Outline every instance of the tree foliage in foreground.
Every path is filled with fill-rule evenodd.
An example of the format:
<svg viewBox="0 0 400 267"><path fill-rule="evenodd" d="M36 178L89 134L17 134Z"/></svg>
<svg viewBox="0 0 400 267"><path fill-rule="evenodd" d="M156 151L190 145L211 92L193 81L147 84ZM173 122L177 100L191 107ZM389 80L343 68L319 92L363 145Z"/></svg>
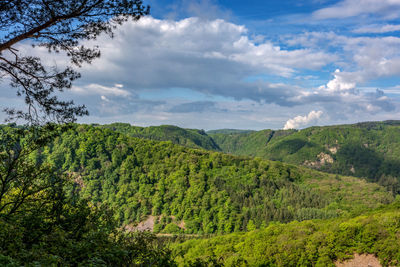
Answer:
<svg viewBox="0 0 400 267"><path fill-rule="evenodd" d="M44 128L0 127L0 143L1 147L0 160L0 266L19 266L23 265L36 266L133 266L145 264L162 265L172 264L169 252L158 241L153 235L146 233L127 234L119 230L112 212L104 205L93 205L90 201L80 198L74 190L72 181L63 174L55 170L51 164L37 161L33 154L58 133L59 127L52 129L50 125Z"/></svg>
<svg viewBox="0 0 400 267"><path fill-rule="evenodd" d="M10 120L21 118L31 123L41 123L49 121L60 122L68 122L75 121L76 117L88 114L84 106L75 106L72 101L64 101L59 99L56 92L71 88L73 81L81 76L75 69L85 63L90 63L96 58L100 56L100 50L96 47L89 48L83 45L80 41L96 39L102 33L112 36L114 28L131 18L135 20L148 13L148 7L144 7L141 0L59 0L55 1L43 0L3 0L0 4L0 76L10 83L12 87L16 88L18 96L23 96L27 109L19 110L12 108L6 109ZM34 55L32 47L29 54L23 54L23 45L30 45L44 47L50 52L61 53L70 59L71 66L61 69L56 66L50 67L43 63L41 58Z"/></svg>

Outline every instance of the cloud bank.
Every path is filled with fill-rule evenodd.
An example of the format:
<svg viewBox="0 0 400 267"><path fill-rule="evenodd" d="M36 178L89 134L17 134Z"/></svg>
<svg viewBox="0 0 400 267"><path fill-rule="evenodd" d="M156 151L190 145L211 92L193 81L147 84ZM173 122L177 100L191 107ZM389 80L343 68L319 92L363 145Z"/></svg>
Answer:
<svg viewBox="0 0 400 267"><path fill-rule="evenodd" d="M367 88L370 81L400 76L400 38L386 34L374 36L370 33L386 33L398 30L396 22L373 24L350 29L352 36L332 31L307 31L272 40L265 36L256 36L248 27L219 19L221 13L216 9L210 16L192 17L176 20L174 14L169 14L170 19L158 19L146 17L136 22L126 23L117 29L113 40L103 37L86 45L99 45L103 57L81 68L82 76L69 93L77 102L87 105L93 118L106 122L119 120L142 125L167 123L196 128L245 128L281 128L286 120L285 128L297 128L316 122L360 120L390 113L395 114L398 103L392 100L394 89L389 97L385 88ZM356 10L341 12L356 4L349 0L315 12L309 20L331 19L337 13L348 17L361 15L369 16L374 9L364 5ZM181 0L194 15L215 1L210 0L198 1L193 5L191 1ZM385 15L396 5L389 1L382 1L387 7L379 6L379 14ZM33 51L50 63L54 62L45 50L40 48ZM57 62L63 62L62 55L58 55ZM295 116L298 114L309 114L305 116ZM389 86L395 88L400 83ZM176 5L176 14L180 7ZM31 51L27 44L26 50Z"/></svg>
<svg viewBox="0 0 400 267"><path fill-rule="evenodd" d="M279 77L291 77L300 70L317 70L334 61L336 57L328 53L315 51L309 48L285 50L269 41L258 43L250 38L246 27L227 22L221 19L211 20L204 20L197 18L189 18L177 21L167 20L160 20L149 17L145 17L136 23L128 23L124 25L117 31L115 39L111 42L107 40L99 40L103 56L92 65L83 68L83 77L87 80L95 80L100 84L109 84L122 83L125 87L135 91L150 89L181 88L189 88L199 92L238 99L249 99L271 103L282 103L297 90L294 86L281 83L273 83L260 80L249 81L247 77L263 75L273 75Z"/></svg>

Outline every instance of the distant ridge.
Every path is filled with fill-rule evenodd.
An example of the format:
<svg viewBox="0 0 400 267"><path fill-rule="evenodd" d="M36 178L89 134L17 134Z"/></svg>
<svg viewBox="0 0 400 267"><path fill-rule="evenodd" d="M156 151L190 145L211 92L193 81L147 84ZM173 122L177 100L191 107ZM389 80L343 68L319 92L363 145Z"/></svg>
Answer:
<svg viewBox="0 0 400 267"><path fill-rule="evenodd" d="M385 186L394 193L400 193L400 120L389 120L387 121L363 122L352 124L325 126L315 126L300 130L265 130L248 133L227 134L221 133L209 134L224 152L239 155L253 156L305 166L327 172L366 178L370 181L377 182Z"/></svg>
<svg viewBox="0 0 400 267"><path fill-rule="evenodd" d="M164 141L170 141L174 143L192 148L196 148L210 150L218 151L222 150L219 147L210 136L208 136L204 130L190 129L186 129L171 125L166 125L145 127L133 126L127 123L113 123L106 125L97 125L97 127L110 129L117 132L133 137L143 138L151 140Z"/></svg>
<svg viewBox="0 0 400 267"><path fill-rule="evenodd" d="M185 129L175 126L167 125L144 127L133 126L123 123L115 123L107 125L94 125L97 127L110 129L129 136L161 141L170 141L175 144L186 146L192 148L220 151L235 155L243 156L260 157L266 159L300 165L330 173L361 177L373 182L377 182L395 194L400 192L400 120L389 120L385 121L370 121L351 124L324 126L315 126L299 130L263 130L259 131L232 129L223 129L206 131L193 129Z"/></svg>
<svg viewBox="0 0 400 267"><path fill-rule="evenodd" d="M215 130L210 130L205 133L210 134L215 134L219 133L224 134L232 134L243 133L247 133L254 132L254 130L248 130L232 129L219 129Z"/></svg>

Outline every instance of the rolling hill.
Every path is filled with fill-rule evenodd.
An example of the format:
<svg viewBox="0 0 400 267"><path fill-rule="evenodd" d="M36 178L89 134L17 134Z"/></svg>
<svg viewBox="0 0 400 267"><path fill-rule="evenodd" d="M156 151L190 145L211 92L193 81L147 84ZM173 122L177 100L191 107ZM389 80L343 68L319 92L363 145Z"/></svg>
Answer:
<svg viewBox="0 0 400 267"><path fill-rule="evenodd" d="M114 124L102 125L97 125L98 127L108 129L124 134L128 136L147 139L151 140L164 141L170 141L176 144L186 146L192 148L202 148L207 150L220 151L220 149L211 137L206 134L204 130L190 129L186 129L171 125L167 125L144 127L133 126L129 124L125 123L112 123Z"/></svg>
<svg viewBox="0 0 400 267"><path fill-rule="evenodd" d="M94 203L106 203L116 210L116 216L122 225L132 228L152 215L154 225L153 230L157 232L180 232L201 234L206 233L227 233L247 230L251 224L258 228L271 221L287 222L297 220L330 218L355 214L393 202L393 196L378 185L355 178L328 174L297 166L265 160L234 156L221 153L189 148L164 141L154 141L130 137L109 129L77 124L74 128L56 138L53 143L34 155L37 161L48 162L57 169L68 174L75 182L75 190Z"/></svg>
<svg viewBox="0 0 400 267"><path fill-rule="evenodd" d="M312 127L301 130L264 130L258 131L226 129L204 132L203 130L187 129L166 125L162 126L138 127L120 123L98 126L102 128L107 128L129 136L153 140L168 141L184 146L222 152L240 156L259 157L265 159L299 165L331 173L365 178L371 182L377 182L384 186L394 194L400 194L400 121L386 121L382 122L367 122L355 124L318 127Z"/></svg>
<svg viewBox="0 0 400 267"><path fill-rule="evenodd" d="M370 181L377 182L385 186L395 194L400 193L399 179L400 175L400 121L386 121L384 122L368 122L349 125L343 125L319 127L312 127L297 131L297 130L278 131L268 130L246 133L213 133L209 134L224 152L239 155L253 156L305 166L327 172L366 178Z"/></svg>

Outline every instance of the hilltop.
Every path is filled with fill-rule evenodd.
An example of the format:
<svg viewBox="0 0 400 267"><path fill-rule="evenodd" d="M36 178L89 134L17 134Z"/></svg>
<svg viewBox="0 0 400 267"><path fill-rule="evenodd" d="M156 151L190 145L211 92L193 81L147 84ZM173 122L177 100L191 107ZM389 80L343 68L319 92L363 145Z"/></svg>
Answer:
<svg viewBox="0 0 400 267"><path fill-rule="evenodd" d="M207 131L191 129L183 129L176 126L161 126L139 127L118 123L98 127L107 128L131 136L153 140L170 141L177 144L193 148L199 148L241 156L259 157L265 159L299 165L331 173L364 178L371 182L376 182L384 186L394 194L400 193L400 121L393 121L379 122L364 122L355 124L314 127L298 130L263 130L259 131L226 129Z"/></svg>
<svg viewBox="0 0 400 267"><path fill-rule="evenodd" d="M239 155L255 156L267 159L301 165L327 172L366 178L370 181L377 182L385 186L395 194L400 192L399 180L400 174L400 121L386 121L382 122L367 122L348 125L341 125L318 127L312 127L301 130L264 130L255 132L227 134L221 133L209 134L224 152Z"/></svg>

